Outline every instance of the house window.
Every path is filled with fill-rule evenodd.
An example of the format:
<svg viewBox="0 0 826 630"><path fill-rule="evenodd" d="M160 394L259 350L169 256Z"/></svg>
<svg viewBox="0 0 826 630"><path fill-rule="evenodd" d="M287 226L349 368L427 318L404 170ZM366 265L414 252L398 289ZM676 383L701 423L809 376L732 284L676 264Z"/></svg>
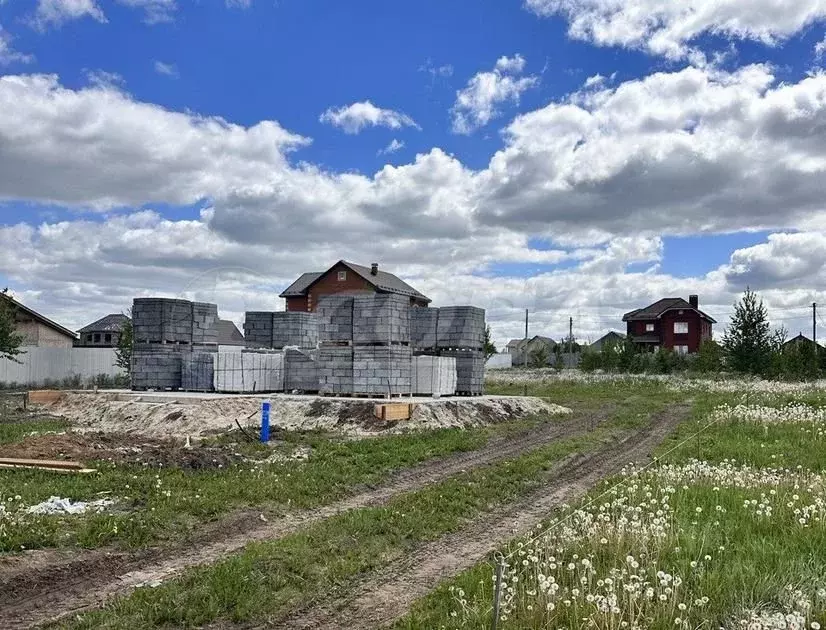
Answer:
<svg viewBox="0 0 826 630"><path fill-rule="evenodd" d="M688 322L674 322L674 334L688 334Z"/></svg>
<svg viewBox="0 0 826 630"><path fill-rule="evenodd" d="M681 355L687 355L688 353L688 346L686 345L678 345L674 347L676 354Z"/></svg>
<svg viewBox="0 0 826 630"><path fill-rule="evenodd" d="M86 342L88 343L92 343L93 339L93 335L91 333L86 335Z"/></svg>
<svg viewBox="0 0 826 630"><path fill-rule="evenodd" d="M653 323L647 323L645 326L645 331L648 332L654 332L655 327Z"/></svg>
<svg viewBox="0 0 826 630"><path fill-rule="evenodd" d="M111 343L112 339L112 335L110 333L106 333L104 336L104 339L106 343Z"/></svg>
<svg viewBox="0 0 826 630"><path fill-rule="evenodd" d="M94 336L94 343L99 343L100 341L100 335L99 333L95 333Z"/></svg>
<svg viewBox="0 0 826 630"><path fill-rule="evenodd" d="M337 277L339 282L340 281L346 281L347 277L346 271L339 271Z"/></svg>

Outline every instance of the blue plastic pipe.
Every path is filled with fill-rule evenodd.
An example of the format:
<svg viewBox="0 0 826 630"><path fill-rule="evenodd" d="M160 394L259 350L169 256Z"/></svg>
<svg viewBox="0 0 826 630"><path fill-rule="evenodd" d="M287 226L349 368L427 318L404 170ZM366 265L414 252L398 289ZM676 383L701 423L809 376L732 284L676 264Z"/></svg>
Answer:
<svg viewBox="0 0 826 630"><path fill-rule="evenodd" d="M266 443L269 441L270 417L270 408L271 404L269 400L265 400L262 404L260 439L261 442Z"/></svg>

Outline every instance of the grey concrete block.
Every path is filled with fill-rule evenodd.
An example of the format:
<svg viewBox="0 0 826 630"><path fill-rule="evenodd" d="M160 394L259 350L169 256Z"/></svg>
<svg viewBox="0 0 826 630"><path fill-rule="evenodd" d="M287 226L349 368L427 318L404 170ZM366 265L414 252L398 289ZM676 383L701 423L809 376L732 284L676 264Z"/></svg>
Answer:
<svg viewBox="0 0 826 630"><path fill-rule="evenodd" d="M319 342L353 341L353 318L354 296L348 295L330 295L321 297L318 301L317 309L319 332L318 331Z"/></svg>
<svg viewBox="0 0 826 630"><path fill-rule="evenodd" d="M475 394L481 394L484 390L484 366L485 362L484 353L480 351L468 350L444 350L439 353L444 357L454 357L456 361L456 376L457 380L456 391L460 393Z"/></svg>
<svg viewBox="0 0 826 630"><path fill-rule="evenodd" d="M354 346L353 351L353 393L379 395L394 395L411 393L412 353L410 346L396 345L389 346Z"/></svg>

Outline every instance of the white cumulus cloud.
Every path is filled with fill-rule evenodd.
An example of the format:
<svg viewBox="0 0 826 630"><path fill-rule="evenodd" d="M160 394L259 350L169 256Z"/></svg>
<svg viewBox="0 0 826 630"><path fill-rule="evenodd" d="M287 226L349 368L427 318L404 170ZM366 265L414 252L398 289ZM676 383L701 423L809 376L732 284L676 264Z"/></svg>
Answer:
<svg viewBox="0 0 826 630"><path fill-rule="evenodd" d="M674 59L685 57L697 52L690 45L693 40L703 34L720 35L731 39L756 41L772 45L799 32L816 21L826 18L826 0L684 0L678 1L642 0L525 0L525 7L541 16L561 15L569 21L569 36L601 45L618 46L641 49L650 53Z"/></svg>
<svg viewBox="0 0 826 630"><path fill-rule="evenodd" d="M525 65L525 59L518 54L512 57L504 56L497 60L493 71L478 73L468 81L466 87L456 92L456 100L451 110L453 132L468 135L502 113L497 109L501 104L507 102L518 103L522 93L538 84L538 78L534 76L520 77Z"/></svg>
<svg viewBox="0 0 826 630"><path fill-rule="evenodd" d="M12 45L12 38L3 28L0 24L0 66L9 65L13 63L31 63L34 59L33 55L19 52L14 49Z"/></svg>
<svg viewBox="0 0 826 630"><path fill-rule="evenodd" d="M387 146L377 152L379 155L384 154L389 154L394 153L402 149L405 145L404 141L400 141L394 138Z"/></svg>
<svg viewBox="0 0 826 630"><path fill-rule="evenodd" d="M357 134L365 128L371 126L380 126L392 129L399 129L405 127L420 128L409 115L389 109L379 108L368 100L336 108L329 108L321 114L319 121L340 128L348 134Z"/></svg>
<svg viewBox="0 0 826 630"><path fill-rule="evenodd" d="M66 22L83 18L87 16L104 24L107 20L102 10L95 0L39 0L33 18L33 24L41 30L51 27L59 27Z"/></svg>

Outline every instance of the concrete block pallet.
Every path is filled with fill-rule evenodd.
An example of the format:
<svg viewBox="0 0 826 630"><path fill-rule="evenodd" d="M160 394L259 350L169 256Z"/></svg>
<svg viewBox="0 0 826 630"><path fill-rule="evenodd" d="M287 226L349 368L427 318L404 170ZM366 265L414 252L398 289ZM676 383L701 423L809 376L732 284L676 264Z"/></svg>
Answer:
<svg viewBox="0 0 826 630"><path fill-rule="evenodd" d="M410 344L415 348L429 349L437 347L437 322L439 314L439 308L432 308L414 307L409 310L410 326Z"/></svg>
<svg viewBox="0 0 826 630"><path fill-rule="evenodd" d="M319 392L323 394L353 394L353 348L349 346L323 346L318 349L317 354Z"/></svg>
<svg viewBox="0 0 826 630"><path fill-rule="evenodd" d="M194 352L190 354L182 354L182 389L185 391L208 392L214 391L214 371L216 354L212 352Z"/></svg>
<svg viewBox="0 0 826 630"><path fill-rule="evenodd" d="M456 359L452 357L422 356L413 356L412 361L411 390L416 395L449 396L456 392L457 382Z"/></svg>
<svg viewBox="0 0 826 630"><path fill-rule="evenodd" d="M214 389L219 392L236 393L276 392L284 390L284 357L282 353L241 351L215 354L214 381Z"/></svg>
<svg viewBox="0 0 826 630"><path fill-rule="evenodd" d="M173 345L165 346L161 345L146 349L133 348L131 366L131 383L132 389L180 389L182 385L182 359L184 353Z"/></svg>
<svg viewBox="0 0 826 630"><path fill-rule="evenodd" d="M218 310L216 304L197 302L191 303L191 344L218 344L218 330L216 326L218 319Z"/></svg>
<svg viewBox="0 0 826 630"><path fill-rule="evenodd" d="M410 342L410 309L408 297L392 294L371 294L355 296L353 300L352 325L352 339L354 344L384 344L397 343L406 344Z"/></svg>
<svg viewBox="0 0 826 630"><path fill-rule="evenodd" d="M318 338L320 343L331 342L353 342L353 313L355 296L349 295L327 295L319 299L316 311L318 318Z"/></svg>
<svg viewBox="0 0 826 630"><path fill-rule="evenodd" d="M296 348L285 348L284 354L285 391L314 392L319 391L319 367L316 359L317 351L309 351Z"/></svg>
<svg viewBox="0 0 826 630"><path fill-rule="evenodd" d="M411 393L412 352L410 346L398 345L370 346L358 345L353 348L352 377L352 392L361 395L406 395Z"/></svg>
<svg viewBox="0 0 826 630"><path fill-rule="evenodd" d="M247 311L245 315L244 328L245 346L251 348L268 348L272 347L273 335L273 312L253 312Z"/></svg>
<svg viewBox="0 0 826 630"><path fill-rule="evenodd" d="M445 349L482 349L484 345L485 319L485 310L480 308L471 306L440 307L437 322L437 347Z"/></svg>
<svg viewBox="0 0 826 630"><path fill-rule="evenodd" d="M484 389L484 372L485 360L484 353L479 350L442 350L439 356L446 357L453 357L456 361L456 393L467 395L479 395L483 393Z"/></svg>
<svg viewBox="0 0 826 630"><path fill-rule="evenodd" d="M290 346L295 346L301 348L311 349L317 347L319 336L319 317L316 313L306 312L293 312L286 311L273 313L272 336L272 348L281 349Z"/></svg>

